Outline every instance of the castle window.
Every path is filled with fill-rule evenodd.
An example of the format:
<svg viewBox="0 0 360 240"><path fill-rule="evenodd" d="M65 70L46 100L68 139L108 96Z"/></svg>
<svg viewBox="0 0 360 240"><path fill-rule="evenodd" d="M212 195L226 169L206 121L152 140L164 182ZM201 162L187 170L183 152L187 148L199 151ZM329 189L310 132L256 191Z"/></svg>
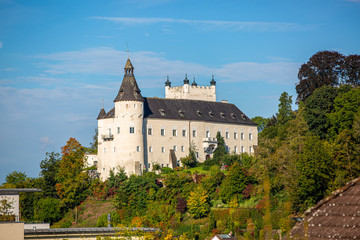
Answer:
<svg viewBox="0 0 360 240"><path fill-rule="evenodd" d="M227 140L228 138L229 140L229 132L227 131L225 135Z"/></svg>
<svg viewBox="0 0 360 240"><path fill-rule="evenodd" d="M103 153L106 153L106 148L103 148Z"/></svg>
<svg viewBox="0 0 360 240"><path fill-rule="evenodd" d="M165 110L163 109L159 109L160 114L163 116L165 116Z"/></svg>
<svg viewBox="0 0 360 240"><path fill-rule="evenodd" d="M135 130L134 131L134 127L130 127L130 134L134 134Z"/></svg>
<svg viewBox="0 0 360 240"><path fill-rule="evenodd" d="M194 130L192 132L193 137L197 137L197 132L198 131Z"/></svg>
<svg viewBox="0 0 360 240"><path fill-rule="evenodd" d="M161 136L165 136L165 129L163 128L161 128Z"/></svg>
<svg viewBox="0 0 360 240"><path fill-rule="evenodd" d="M196 157L199 158L199 152L196 152Z"/></svg>
<svg viewBox="0 0 360 240"><path fill-rule="evenodd" d="M108 129L109 137L111 136L111 128Z"/></svg>
<svg viewBox="0 0 360 240"><path fill-rule="evenodd" d="M177 146L173 146L174 153L175 152L177 151Z"/></svg>
<svg viewBox="0 0 360 240"><path fill-rule="evenodd" d="M209 113L210 118L211 117L215 116L214 115L214 114L211 110Z"/></svg>
<svg viewBox="0 0 360 240"><path fill-rule="evenodd" d="M181 152L184 152L185 151L185 147L183 146L181 146Z"/></svg>
<svg viewBox="0 0 360 240"><path fill-rule="evenodd" d="M232 113L230 115L232 119L235 119L236 117L236 115Z"/></svg>
<svg viewBox="0 0 360 240"><path fill-rule="evenodd" d="M105 171L105 168L103 168L103 171Z"/></svg>
<svg viewBox="0 0 360 240"><path fill-rule="evenodd" d="M249 140L252 140L252 133L249 133Z"/></svg>
<svg viewBox="0 0 360 240"><path fill-rule="evenodd" d="M209 138L210 136L210 131L206 131L206 138Z"/></svg>
<svg viewBox="0 0 360 240"><path fill-rule="evenodd" d="M201 117L202 115L202 114L198 109L197 112L196 112L198 117Z"/></svg>
<svg viewBox="0 0 360 240"><path fill-rule="evenodd" d="M152 128L148 128L148 135L152 135Z"/></svg>
<svg viewBox="0 0 360 240"><path fill-rule="evenodd" d="M164 153L165 153L165 147L161 147L161 152Z"/></svg>
<svg viewBox="0 0 360 240"><path fill-rule="evenodd" d="M242 119L245 120L246 120L246 118L244 114L241 114Z"/></svg>
<svg viewBox="0 0 360 240"><path fill-rule="evenodd" d="M149 152L152 153L152 147L149 147Z"/></svg>
<svg viewBox="0 0 360 240"><path fill-rule="evenodd" d="M225 114L224 113L220 113L220 116L223 118L225 118Z"/></svg>
<svg viewBox="0 0 360 240"><path fill-rule="evenodd" d="M175 129L173 129L173 136L177 136L177 130Z"/></svg>
<svg viewBox="0 0 360 240"><path fill-rule="evenodd" d="M150 162L149 164L148 162L148 168L152 167L151 166Z"/></svg>
<svg viewBox="0 0 360 240"><path fill-rule="evenodd" d="M120 127L117 127L117 133L120 134Z"/></svg>
<svg viewBox="0 0 360 240"><path fill-rule="evenodd" d="M241 133L241 140L244 140L244 133Z"/></svg>
<svg viewBox="0 0 360 240"><path fill-rule="evenodd" d="M180 110L178 111L180 116L183 117L184 115L184 111L182 110Z"/></svg>
<svg viewBox="0 0 360 240"><path fill-rule="evenodd" d="M186 129L182 130L182 136L185 137L186 137Z"/></svg>
<svg viewBox="0 0 360 240"><path fill-rule="evenodd" d="M113 152L116 152L116 148L114 146L113 148Z"/></svg>
<svg viewBox="0 0 360 240"><path fill-rule="evenodd" d="M244 153L244 146L241 146L241 153Z"/></svg>
<svg viewBox="0 0 360 240"><path fill-rule="evenodd" d="M252 153L252 146L249 146L249 153Z"/></svg>
<svg viewBox="0 0 360 240"><path fill-rule="evenodd" d="M140 150L140 146L137 146L136 149L137 152L140 152L141 148Z"/></svg>
<svg viewBox="0 0 360 240"><path fill-rule="evenodd" d="M234 147L234 152L237 153L238 151L237 146Z"/></svg>
<svg viewBox="0 0 360 240"><path fill-rule="evenodd" d="M138 108L137 107L137 104L134 104L134 109Z"/></svg>
<svg viewBox="0 0 360 240"><path fill-rule="evenodd" d="M238 136L237 132L234 132L234 139L237 139L238 137Z"/></svg>

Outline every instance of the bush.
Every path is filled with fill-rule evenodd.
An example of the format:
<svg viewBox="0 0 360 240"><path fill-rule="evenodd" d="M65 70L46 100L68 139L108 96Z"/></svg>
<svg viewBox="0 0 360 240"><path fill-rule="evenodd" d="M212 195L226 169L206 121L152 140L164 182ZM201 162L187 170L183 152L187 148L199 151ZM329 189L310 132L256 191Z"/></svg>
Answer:
<svg viewBox="0 0 360 240"><path fill-rule="evenodd" d="M108 214L104 214L100 216L97 221L96 227L107 227L108 225L108 220L107 222Z"/></svg>
<svg viewBox="0 0 360 240"><path fill-rule="evenodd" d="M168 167L163 167L161 170L162 173L165 174L171 173L175 171L174 170Z"/></svg>

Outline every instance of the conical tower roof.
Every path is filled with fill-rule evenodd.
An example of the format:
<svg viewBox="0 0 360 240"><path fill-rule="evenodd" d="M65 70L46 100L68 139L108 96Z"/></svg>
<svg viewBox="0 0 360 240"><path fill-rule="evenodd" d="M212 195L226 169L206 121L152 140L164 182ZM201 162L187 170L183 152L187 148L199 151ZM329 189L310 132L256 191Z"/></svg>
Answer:
<svg viewBox="0 0 360 240"><path fill-rule="evenodd" d="M97 118L98 119L96 120L101 119L106 115L106 113L103 107L102 107Z"/></svg>
<svg viewBox="0 0 360 240"><path fill-rule="evenodd" d="M133 72L134 67L133 66L129 58L128 57L126 64L124 68L124 72L125 72L123 80L118 93L115 99L114 98L114 102L121 101L144 101L143 96L142 98L141 92L138 86L135 78Z"/></svg>

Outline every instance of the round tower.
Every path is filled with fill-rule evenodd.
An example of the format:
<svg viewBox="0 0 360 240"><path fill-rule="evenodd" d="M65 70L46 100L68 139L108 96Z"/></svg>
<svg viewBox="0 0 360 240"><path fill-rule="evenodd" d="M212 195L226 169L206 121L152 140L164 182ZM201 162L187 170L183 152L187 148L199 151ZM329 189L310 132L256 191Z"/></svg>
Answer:
<svg viewBox="0 0 360 240"><path fill-rule="evenodd" d="M125 167L128 174L135 174L139 175L142 174L144 167L144 140L143 133L144 99L138 86L134 74L134 68L129 58L128 57L124 70L124 77L118 93L115 99L114 120L114 150L115 159L114 160L115 166Z"/></svg>

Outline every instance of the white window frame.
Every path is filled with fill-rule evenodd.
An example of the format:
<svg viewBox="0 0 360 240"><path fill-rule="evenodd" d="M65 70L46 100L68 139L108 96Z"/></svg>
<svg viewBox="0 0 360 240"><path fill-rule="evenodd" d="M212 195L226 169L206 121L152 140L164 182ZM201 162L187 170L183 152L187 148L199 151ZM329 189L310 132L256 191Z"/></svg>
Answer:
<svg viewBox="0 0 360 240"><path fill-rule="evenodd" d="M235 140L238 139L238 136L237 132L234 132L234 138Z"/></svg>
<svg viewBox="0 0 360 240"><path fill-rule="evenodd" d="M117 134L120 134L120 127L117 127Z"/></svg>
<svg viewBox="0 0 360 240"><path fill-rule="evenodd" d="M185 151L185 147L183 146L181 146L181 152L184 152Z"/></svg>
<svg viewBox="0 0 360 240"><path fill-rule="evenodd" d="M148 135L152 135L152 131L153 133L152 128L153 127L149 127L148 130Z"/></svg>
<svg viewBox="0 0 360 240"><path fill-rule="evenodd" d="M152 153L153 151L152 147L150 145L149 150L149 152Z"/></svg>
<svg viewBox="0 0 360 240"><path fill-rule="evenodd" d="M173 147L174 152L177 152L177 146L175 144Z"/></svg>
<svg viewBox="0 0 360 240"><path fill-rule="evenodd" d="M249 140L253 140L253 138L252 133L249 133Z"/></svg>
<svg viewBox="0 0 360 240"><path fill-rule="evenodd" d="M210 130L206 130L206 135L205 136L206 138L210 138Z"/></svg>
<svg viewBox="0 0 360 240"><path fill-rule="evenodd" d="M140 146L137 146L136 149L137 152L141 152L141 150Z"/></svg>
<svg viewBox="0 0 360 240"><path fill-rule="evenodd" d="M227 130L225 134L226 139L229 139L229 132Z"/></svg>
<svg viewBox="0 0 360 240"><path fill-rule="evenodd" d="M134 126L130 126L129 131L130 134L134 134L135 132L135 127Z"/></svg>
<svg viewBox="0 0 360 240"><path fill-rule="evenodd" d="M188 130L184 129L182 131L182 136L185 137L186 137L187 133L187 131Z"/></svg>
<svg viewBox="0 0 360 240"><path fill-rule="evenodd" d="M161 147L161 152L164 153L165 153L165 147Z"/></svg>
<svg viewBox="0 0 360 240"><path fill-rule="evenodd" d="M161 136L165 136L166 132L165 133L165 128L162 127L160 130L160 134Z"/></svg>
<svg viewBox="0 0 360 240"><path fill-rule="evenodd" d="M175 137L177 136L177 129L173 129L172 135Z"/></svg>

